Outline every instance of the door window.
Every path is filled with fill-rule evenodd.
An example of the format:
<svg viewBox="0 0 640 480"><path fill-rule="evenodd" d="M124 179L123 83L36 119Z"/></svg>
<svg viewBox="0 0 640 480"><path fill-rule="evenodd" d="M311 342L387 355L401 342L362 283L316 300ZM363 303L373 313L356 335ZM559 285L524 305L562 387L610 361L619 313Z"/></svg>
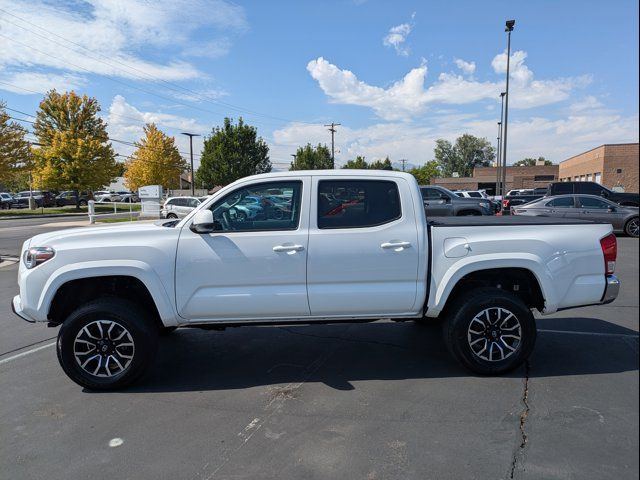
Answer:
<svg viewBox="0 0 640 480"><path fill-rule="evenodd" d="M555 183L554 185L553 183L552 191L554 195L570 194L573 193L573 184L569 183Z"/></svg>
<svg viewBox="0 0 640 480"><path fill-rule="evenodd" d="M253 231L297 230L299 222L302 187L302 181L287 181L285 182L272 182L256 184L241 188L226 195L211 207L212 212L219 231L232 231L236 232ZM269 198L274 189L283 192L279 197L280 202L275 202Z"/></svg>
<svg viewBox="0 0 640 480"><path fill-rule="evenodd" d="M319 229L344 228L363 228L381 225L399 219L401 215L400 199L397 184L391 181L369 180L333 180L319 182L318 197L318 216L317 221Z"/></svg>
<svg viewBox="0 0 640 480"><path fill-rule="evenodd" d="M437 189L433 188L424 188L422 189L421 190L422 196L424 200L438 200L442 199L442 192ZM463 196L465 195L460 195Z"/></svg>
<svg viewBox="0 0 640 480"><path fill-rule="evenodd" d="M589 197L579 197L580 205L581 203L582 208L593 209L607 209L611 207L609 203L603 200L597 198Z"/></svg>
<svg viewBox="0 0 640 480"><path fill-rule="evenodd" d="M601 186L597 184L593 183L579 183L576 188L576 193L591 195L601 195L603 190Z"/></svg>
<svg viewBox="0 0 640 480"><path fill-rule="evenodd" d="M573 197L564 197L560 198L557 198L548 202L546 206L550 207L561 208L573 208L574 206L574 201Z"/></svg>

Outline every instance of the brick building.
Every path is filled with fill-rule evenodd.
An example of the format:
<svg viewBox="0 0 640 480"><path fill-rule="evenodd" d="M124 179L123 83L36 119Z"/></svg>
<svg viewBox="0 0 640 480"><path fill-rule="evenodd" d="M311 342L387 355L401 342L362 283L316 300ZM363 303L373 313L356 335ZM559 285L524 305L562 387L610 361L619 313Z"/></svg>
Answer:
<svg viewBox="0 0 640 480"><path fill-rule="evenodd" d="M630 143L628 144L605 144L570 158L561 162L559 168L559 177L561 181L594 181L608 188L628 192L639 192L639 143Z"/></svg>
<svg viewBox="0 0 640 480"><path fill-rule="evenodd" d="M545 187L551 182L559 180L559 165L537 165L535 166L526 166L518 167L508 166L506 173L506 191L514 189L531 189L539 187ZM431 184L442 186L451 190L476 190L481 189L486 190L489 195L493 195L495 191L496 179L496 167L474 167L473 177L459 177L435 178L431 180Z"/></svg>

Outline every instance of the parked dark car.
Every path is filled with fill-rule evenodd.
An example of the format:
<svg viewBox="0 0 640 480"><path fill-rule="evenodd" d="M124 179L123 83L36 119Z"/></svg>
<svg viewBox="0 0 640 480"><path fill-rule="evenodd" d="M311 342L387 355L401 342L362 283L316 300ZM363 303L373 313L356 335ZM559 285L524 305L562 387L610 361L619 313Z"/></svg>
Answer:
<svg viewBox="0 0 640 480"><path fill-rule="evenodd" d="M55 194L49 191L43 191L35 190L33 191L24 191L20 192L14 196L14 201L12 206L18 208L28 208L29 204L29 197L33 197L37 208L46 207L51 207L56 206L56 198Z"/></svg>
<svg viewBox="0 0 640 480"><path fill-rule="evenodd" d="M554 196L568 194L583 194L600 196L620 205L638 207L640 202L640 195L637 193L623 193L613 191L595 182L590 182L571 181L567 182L555 182L550 184L548 190L548 196Z"/></svg>
<svg viewBox="0 0 640 480"><path fill-rule="evenodd" d="M10 209L12 206L14 200L12 195L8 193L4 192L0 193L0 209Z"/></svg>
<svg viewBox="0 0 640 480"><path fill-rule="evenodd" d="M512 209L513 215L551 217L573 219L585 219L610 223L616 232L623 232L632 237L638 237L639 232L638 217L639 207L622 206L596 195L562 195L551 197L544 197L537 201Z"/></svg>
<svg viewBox="0 0 640 480"><path fill-rule="evenodd" d="M77 198L74 191L64 191L56 196L56 206L60 206L73 205L79 204L79 206L86 206L89 200L93 198L90 192L80 192Z"/></svg>
<svg viewBox="0 0 640 480"><path fill-rule="evenodd" d="M542 193L540 194L522 194L508 195L502 199L502 215L511 215L511 209L514 207L526 204L540 199L545 195Z"/></svg>
<svg viewBox="0 0 640 480"><path fill-rule="evenodd" d="M478 199L474 198L464 198L460 197L453 192L443 187L437 186L420 186L424 205L427 216L469 216L494 215L494 209L490 200L482 198Z"/></svg>

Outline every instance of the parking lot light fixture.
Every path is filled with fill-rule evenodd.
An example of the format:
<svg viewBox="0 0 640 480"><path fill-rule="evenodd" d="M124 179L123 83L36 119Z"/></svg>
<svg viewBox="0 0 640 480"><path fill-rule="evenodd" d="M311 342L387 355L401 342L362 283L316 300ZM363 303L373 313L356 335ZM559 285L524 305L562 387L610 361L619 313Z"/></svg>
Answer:
<svg viewBox="0 0 640 480"><path fill-rule="evenodd" d="M503 169L502 174L502 187L503 191L506 191L506 178L507 156L507 138L508 116L509 92L509 81L511 38L511 32L514 30L515 20L507 20L505 26L505 30L508 36L507 47L506 81L506 85L504 101L503 137L502 141L503 145L502 158Z"/></svg>
<svg viewBox="0 0 640 480"><path fill-rule="evenodd" d="M195 178L194 171L193 150L193 146L192 141L194 136L201 136L198 134L190 133L186 132L182 132L182 134L188 136L190 140L190 154L191 186L192 196L195 196Z"/></svg>

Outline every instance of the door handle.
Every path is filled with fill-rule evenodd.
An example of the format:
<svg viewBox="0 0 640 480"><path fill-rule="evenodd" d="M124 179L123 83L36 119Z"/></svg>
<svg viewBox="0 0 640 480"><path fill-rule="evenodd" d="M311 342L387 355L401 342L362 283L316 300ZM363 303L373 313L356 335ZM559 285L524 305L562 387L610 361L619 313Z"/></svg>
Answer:
<svg viewBox="0 0 640 480"><path fill-rule="evenodd" d="M304 247L301 245L278 245L273 247L273 251L276 252L298 252L304 250Z"/></svg>
<svg viewBox="0 0 640 480"><path fill-rule="evenodd" d="M410 247L412 243L404 241L399 241L401 242L387 242L383 243L380 245L382 249L394 249L398 251L404 248Z"/></svg>

